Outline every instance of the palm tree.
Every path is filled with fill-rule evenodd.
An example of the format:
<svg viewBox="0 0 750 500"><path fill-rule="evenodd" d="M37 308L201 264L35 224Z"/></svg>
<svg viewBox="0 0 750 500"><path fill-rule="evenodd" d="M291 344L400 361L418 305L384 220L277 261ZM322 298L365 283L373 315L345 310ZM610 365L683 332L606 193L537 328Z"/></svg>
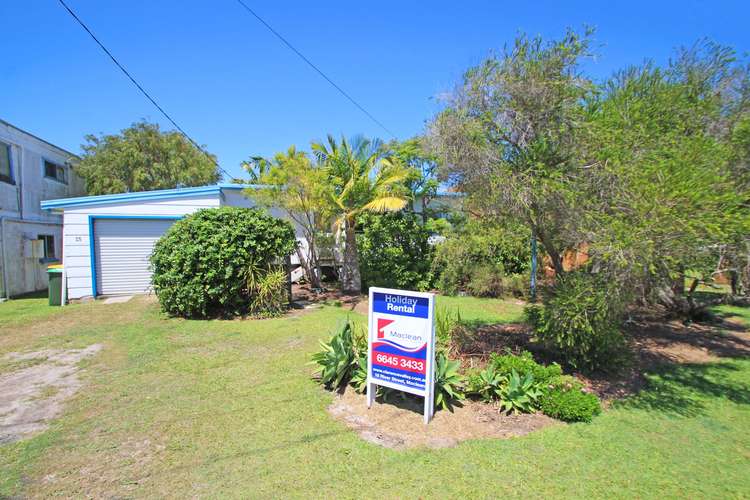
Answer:
<svg viewBox="0 0 750 500"><path fill-rule="evenodd" d="M355 233L358 214L367 211L375 212L398 211L406 205L408 195L404 182L410 173L397 159L385 150L381 141L377 140L372 141L359 136L353 138L348 142L344 137L339 144L333 136L328 135L327 143L317 142L312 143L312 150L320 162L326 165L332 189L332 202L336 209L335 225L344 231L345 239L341 276L342 290L346 293L361 293L361 281Z"/></svg>

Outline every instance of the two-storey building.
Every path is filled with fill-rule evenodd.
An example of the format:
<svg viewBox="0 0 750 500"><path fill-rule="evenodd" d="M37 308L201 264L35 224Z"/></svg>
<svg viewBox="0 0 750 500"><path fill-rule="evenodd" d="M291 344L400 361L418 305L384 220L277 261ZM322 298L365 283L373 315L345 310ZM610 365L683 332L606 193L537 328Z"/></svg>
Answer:
<svg viewBox="0 0 750 500"><path fill-rule="evenodd" d="M62 258L62 219L60 215L40 208L40 201L47 199L63 198L85 194L84 182L74 173L76 155L0 119L0 298L6 298L45 289L47 285L46 267L50 263Z"/></svg>

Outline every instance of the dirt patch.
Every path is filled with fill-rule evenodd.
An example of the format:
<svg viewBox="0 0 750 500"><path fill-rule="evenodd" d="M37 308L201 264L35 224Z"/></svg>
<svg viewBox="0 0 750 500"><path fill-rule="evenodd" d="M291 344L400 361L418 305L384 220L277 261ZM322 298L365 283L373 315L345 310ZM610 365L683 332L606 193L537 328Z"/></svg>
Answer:
<svg viewBox="0 0 750 500"><path fill-rule="evenodd" d="M292 294L293 300L298 306L303 307L315 304L331 303L335 303L346 309L367 314L367 296L359 295L344 294L334 285L330 283L326 283L326 288L314 290L310 288L308 284L294 284L292 288Z"/></svg>
<svg viewBox="0 0 750 500"><path fill-rule="evenodd" d="M506 415L493 406L468 400L462 407L455 407L453 413L444 410L437 412L429 425L424 425L421 400L395 397L389 402L376 401L371 409L367 408L366 396L358 394L349 387L343 394L338 395L328 409L333 416L355 431L366 441L393 449L402 449L418 447L441 448L454 446L465 440L487 438L509 438L524 435L547 426L563 424L542 414L530 414Z"/></svg>
<svg viewBox="0 0 750 500"><path fill-rule="evenodd" d="M78 391L81 384L78 377L80 370L77 363L95 354L102 348L102 344L94 344L83 349L59 350L45 350L23 354L11 353L5 356L5 360L16 362L36 362L31 365L0 376L0 444L13 442L36 432L46 429L49 421L59 415L65 401Z"/></svg>

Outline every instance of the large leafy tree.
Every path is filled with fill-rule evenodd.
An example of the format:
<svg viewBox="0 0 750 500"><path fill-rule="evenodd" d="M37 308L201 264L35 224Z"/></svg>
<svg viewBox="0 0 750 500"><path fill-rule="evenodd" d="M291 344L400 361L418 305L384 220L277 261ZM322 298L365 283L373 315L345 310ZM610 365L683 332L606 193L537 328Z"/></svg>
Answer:
<svg viewBox="0 0 750 500"><path fill-rule="evenodd" d="M297 254L309 281L314 288L321 287L320 243L322 234L326 231L331 212L332 189L324 166L309 157L306 153L292 146L285 152L276 154L271 161L261 159L245 167L259 175L252 179L261 186L257 189L248 190L247 195L269 208L278 208L284 211L302 230L308 245L307 251L297 247ZM259 171L255 166L263 163L263 168Z"/></svg>
<svg viewBox="0 0 750 500"><path fill-rule="evenodd" d="M644 291L656 290L667 301L679 301L684 284L683 273L689 269L696 276L708 277L721 271L736 270L728 257L750 231L749 192L742 172L741 149L732 143L741 127L747 96L747 74L737 63L732 50L707 42L702 42L689 49L683 49L666 68L658 68L650 64L620 72L606 84L599 98L591 103L592 121L588 143L592 148L590 154L597 159L597 187L607 202L602 210L586 215L588 237L595 255L617 267L621 275L646 286ZM677 297L671 297L670 288L663 285L670 282L676 283Z"/></svg>
<svg viewBox="0 0 750 500"><path fill-rule="evenodd" d="M738 248L748 233L748 195L743 133L750 93L746 69L731 50L705 42L680 52L665 69L648 64L621 72L602 85L596 85L580 71L580 60L588 54L590 33L569 32L561 40L548 43L522 36L498 58L494 56L468 71L444 109L431 123L430 140L445 164L444 174L469 194L473 206L484 216L514 217L525 222L541 242L558 275L563 274L562 251L586 244L593 272L604 273L621 285L617 290L636 291L640 286L645 296L664 298L665 285L676 280L681 293L683 271L697 268L705 274L719 270L715 260L718 249Z"/></svg>
<svg viewBox="0 0 750 500"><path fill-rule="evenodd" d="M85 180L87 192L92 195L108 194L211 184L217 182L221 176L214 156L201 151L192 144L181 134L175 131L163 132L158 125L142 121L134 124L115 135L86 135L86 144L82 145L83 155L76 171Z"/></svg>
<svg viewBox="0 0 750 500"><path fill-rule="evenodd" d="M339 143L333 136L329 135L326 142L313 142L312 149L318 160L326 166L328 181L332 189L331 201L334 208L335 225L345 234L341 276L342 290L348 293L360 293L362 288L355 231L358 217L363 212L384 212L400 210L407 204L408 194L404 182L410 173L395 157L384 148L382 142L357 136L348 141L343 137Z"/></svg>
<svg viewBox="0 0 750 500"><path fill-rule="evenodd" d="M579 34L570 30L561 40L547 43L540 38L518 37L513 45L468 70L448 100L446 108L430 124L430 141L443 166L442 174L468 196L471 209L485 217L509 217L526 223L542 244L556 271L563 273L563 251L581 242L575 222L589 197L581 189L581 179L590 173L581 161L579 137L586 122L585 100L595 91L594 85L580 73L580 61L589 54L590 32Z"/></svg>

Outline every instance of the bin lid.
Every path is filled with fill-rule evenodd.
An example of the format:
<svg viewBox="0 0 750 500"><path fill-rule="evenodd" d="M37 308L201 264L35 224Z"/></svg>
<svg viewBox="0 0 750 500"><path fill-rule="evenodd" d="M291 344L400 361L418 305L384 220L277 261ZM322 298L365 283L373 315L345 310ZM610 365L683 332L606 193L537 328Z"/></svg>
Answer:
<svg viewBox="0 0 750 500"><path fill-rule="evenodd" d="M62 273L63 269L63 265L61 264L54 264L48 266L47 271L49 273Z"/></svg>

